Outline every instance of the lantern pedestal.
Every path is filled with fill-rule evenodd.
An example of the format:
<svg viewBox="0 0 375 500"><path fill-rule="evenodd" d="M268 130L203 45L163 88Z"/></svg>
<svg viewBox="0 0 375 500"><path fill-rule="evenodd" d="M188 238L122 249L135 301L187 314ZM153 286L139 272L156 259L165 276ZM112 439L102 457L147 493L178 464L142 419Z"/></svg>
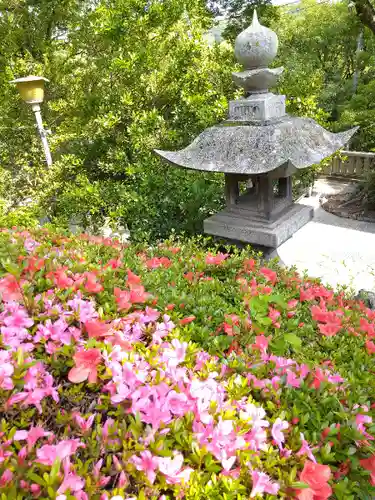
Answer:
<svg viewBox="0 0 375 500"><path fill-rule="evenodd" d="M204 232L211 235L267 247L276 248L289 238L303 226L313 218L313 208L297 204L293 204L278 218L273 221L267 221L257 220L246 215L245 211L238 210L238 213L226 209L205 220L204 223Z"/></svg>
<svg viewBox="0 0 375 500"><path fill-rule="evenodd" d="M255 176L241 176L230 174L225 174L226 188L226 198L227 208L204 221L204 230L208 234L258 245L275 248L288 239L296 231L313 218L313 208L292 203L292 183L291 176L277 177L280 172L276 172ZM248 189L240 196L239 184L241 181L247 183ZM283 174L288 174L286 169Z"/></svg>

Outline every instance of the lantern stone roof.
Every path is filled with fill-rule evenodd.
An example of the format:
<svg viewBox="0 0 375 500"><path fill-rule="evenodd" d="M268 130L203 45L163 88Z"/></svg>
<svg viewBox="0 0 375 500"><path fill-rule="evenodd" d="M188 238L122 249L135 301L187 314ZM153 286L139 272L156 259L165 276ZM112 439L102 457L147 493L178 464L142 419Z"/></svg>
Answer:
<svg viewBox="0 0 375 500"><path fill-rule="evenodd" d="M206 171L240 174L256 174L267 173L280 167L285 166L295 170L305 168L319 162L334 153L348 142L356 129L336 134L332 134L311 119L292 117L287 117L278 122L261 126L257 125L217 126L207 129L196 138L191 145L180 151L174 152L154 150L157 154L172 164L191 169Z"/></svg>
<svg viewBox="0 0 375 500"><path fill-rule="evenodd" d="M285 110L285 96L272 94L268 89L276 84L278 76L282 73L283 68L267 68L277 55L278 36L270 29L260 25L255 10L252 24L238 36L235 42L235 56L243 66L243 71L232 74L235 84L244 89L246 97L230 101L228 119L216 126L206 129L187 147L177 152L154 150L156 154L173 165L198 170L228 173L253 175L266 173L285 166L291 171L306 168L333 154L347 143L358 127L336 134L329 132L310 118L288 116Z"/></svg>

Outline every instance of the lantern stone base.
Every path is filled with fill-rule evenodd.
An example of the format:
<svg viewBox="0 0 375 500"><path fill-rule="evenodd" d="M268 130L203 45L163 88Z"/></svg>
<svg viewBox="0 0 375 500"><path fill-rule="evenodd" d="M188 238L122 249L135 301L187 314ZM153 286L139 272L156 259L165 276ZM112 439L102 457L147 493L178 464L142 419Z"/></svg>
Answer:
<svg viewBox="0 0 375 500"><path fill-rule="evenodd" d="M241 211L234 211L229 208L222 211L209 218L204 221L204 229L205 233L212 235L266 247L276 248L289 238L303 226L313 218L313 208L307 206L296 204L292 204L275 219L270 221L267 221L261 218L250 217Z"/></svg>

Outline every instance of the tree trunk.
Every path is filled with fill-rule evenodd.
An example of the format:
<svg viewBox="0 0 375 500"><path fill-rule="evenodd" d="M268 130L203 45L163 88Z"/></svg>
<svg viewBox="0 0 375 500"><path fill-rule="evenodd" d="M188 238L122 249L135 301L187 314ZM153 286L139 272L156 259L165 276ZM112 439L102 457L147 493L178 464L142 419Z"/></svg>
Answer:
<svg viewBox="0 0 375 500"><path fill-rule="evenodd" d="M355 0L355 6L357 14L362 23L366 26L375 34L375 7L371 4L370 0Z"/></svg>

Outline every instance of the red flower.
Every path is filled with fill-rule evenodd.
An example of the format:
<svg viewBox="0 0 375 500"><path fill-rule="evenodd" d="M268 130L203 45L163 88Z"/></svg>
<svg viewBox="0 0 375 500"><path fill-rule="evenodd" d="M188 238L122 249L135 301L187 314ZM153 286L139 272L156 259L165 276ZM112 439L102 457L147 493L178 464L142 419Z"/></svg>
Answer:
<svg viewBox="0 0 375 500"><path fill-rule="evenodd" d="M350 468L351 462L350 464L350 459L347 459L345 462L341 463L338 469L334 474L334 479L337 480L338 480L343 476L345 477L350 472Z"/></svg>
<svg viewBox="0 0 375 500"><path fill-rule="evenodd" d="M360 465L371 473L370 482L374 487L375 485L375 455L373 455L369 458L360 460Z"/></svg>
<svg viewBox="0 0 375 500"><path fill-rule="evenodd" d="M95 338L102 337L108 335L108 332L110 328L110 325L95 319L88 321L84 324L89 337L91 338Z"/></svg>
<svg viewBox="0 0 375 500"><path fill-rule="evenodd" d="M311 289L304 289L306 290L300 289L300 302L306 301L310 301L314 299L316 297Z"/></svg>
<svg viewBox="0 0 375 500"><path fill-rule="evenodd" d="M180 320L180 324L183 325L190 323L196 319L196 317L192 315L193 316L186 317Z"/></svg>
<svg viewBox="0 0 375 500"><path fill-rule="evenodd" d="M136 285L140 284L141 280L141 278L128 269L127 272L127 284L128 284L130 288L132 285Z"/></svg>
<svg viewBox="0 0 375 500"><path fill-rule="evenodd" d="M322 335L329 337L335 336L340 330L342 326L336 323L328 323L326 324L319 324L318 327Z"/></svg>
<svg viewBox="0 0 375 500"><path fill-rule="evenodd" d="M300 500L327 500L332 494L332 488L327 483L331 476L331 471L329 466L323 465L309 461L305 461L304 468L300 475L300 480L309 485L309 488L297 491L297 498Z"/></svg>
<svg viewBox="0 0 375 500"><path fill-rule="evenodd" d="M145 292L145 290L143 286L139 285L137 286L133 286L131 287L130 296L130 301L132 304L139 303L145 303L148 299L150 295L149 293Z"/></svg>
<svg viewBox="0 0 375 500"><path fill-rule="evenodd" d="M89 292L90 293L98 293L104 290L103 286L99 283L98 284L97 278L95 274L91 272L87 272L86 274L85 272L86 278L86 282L84 286L85 290Z"/></svg>
<svg viewBox="0 0 375 500"><path fill-rule="evenodd" d="M55 286L61 289L66 289L70 288L73 284L73 279L69 278L65 272L66 268L62 268L60 269L55 271L53 274Z"/></svg>
<svg viewBox="0 0 375 500"><path fill-rule="evenodd" d="M375 325L371 323L369 323L366 319L362 318L360 318L360 327L363 332L367 333L370 338L375 336Z"/></svg>
<svg viewBox="0 0 375 500"><path fill-rule="evenodd" d="M160 257L162 258L155 257L146 261L146 266L150 269L154 269L159 267L163 267L167 268L171 266L172 263L171 260L166 257Z"/></svg>
<svg viewBox="0 0 375 500"><path fill-rule="evenodd" d="M311 387L318 389L320 388L321 383L326 381L326 378L323 372L320 368L316 368L314 373L314 377Z"/></svg>
<svg viewBox="0 0 375 500"><path fill-rule="evenodd" d="M123 291L120 289L116 287L114 290L115 299L118 307L118 310L127 310L131 308L130 296L130 292L128 291Z"/></svg>
<svg viewBox="0 0 375 500"><path fill-rule="evenodd" d="M210 264L214 265L218 265L228 258L229 254L218 253L217 255L214 255L210 253L208 253L205 260L206 264L210 265Z"/></svg>
<svg viewBox="0 0 375 500"><path fill-rule="evenodd" d="M250 271L254 270L255 264L256 266L256 261L253 259L246 259L243 264L245 271L249 272Z"/></svg>
<svg viewBox="0 0 375 500"><path fill-rule="evenodd" d="M263 267L263 268L260 269L260 273L264 276L265 276L267 280L271 282L274 285L276 283L277 279L277 273L274 271L268 268Z"/></svg>
<svg viewBox="0 0 375 500"><path fill-rule="evenodd" d="M365 343L366 349L368 354L375 354L375 343L371 341L367 340Z"/></svg>
<svg viewBox="0 0 375 500"><path fill-rule="evenodd" d="M225 333L230 336L234 336L237 330L238 332L238 328L237 329L235 327L240 327L239 326L240 319L237 315L231 314L233 315L225 315L226 320L227 321L223 323L223 328Z"/></svg>
<svg viewBox="0 0 375 500"><path fill-rule="evenodd" d="M11 301L21 301L22 297L20 286L16 278L12 275L8 274L4 278L0 279L0 291L2 298L2 300L6 302Z"/></svg>
<svg viewBox="0 0 375 500"><path fill-rule="evenodd" d="M114 289L115 300L116 300L119 310L126 310L130 309L132 304L139 303L145 303L148 298L149 298L149 294L145 292L144 287L140 285L131 287L133 288L129 291L124 291L118 288Z"/></svg>
<svg viewBox="0 0 375 500"><path fill-rule="evenodd" d="M171 252L171 253L175 255L176 254L179 252L180 252L180 248L178 247L167 247L166 249Z"/></svg>
<svg viewBox="0 0 375 500"><path fill-rule="evenodd" d="M68 376L69 381L75 383L80 383L88 379L88 383L96 383L97 379L97 366L101 360L101 354L99 349L91 348L86 351L82 350L77 352L73 357L75 363L75 367L70 370Z"/></svg>
<svg viewBox="0 0 375 500"><path fill-rule="evenodd" d="M268 317L272 320L272 324L277 328L280 328L280 323L276 320L280 317L281 313L277 310L271 307L269 307L269 312Z"/></svg>

